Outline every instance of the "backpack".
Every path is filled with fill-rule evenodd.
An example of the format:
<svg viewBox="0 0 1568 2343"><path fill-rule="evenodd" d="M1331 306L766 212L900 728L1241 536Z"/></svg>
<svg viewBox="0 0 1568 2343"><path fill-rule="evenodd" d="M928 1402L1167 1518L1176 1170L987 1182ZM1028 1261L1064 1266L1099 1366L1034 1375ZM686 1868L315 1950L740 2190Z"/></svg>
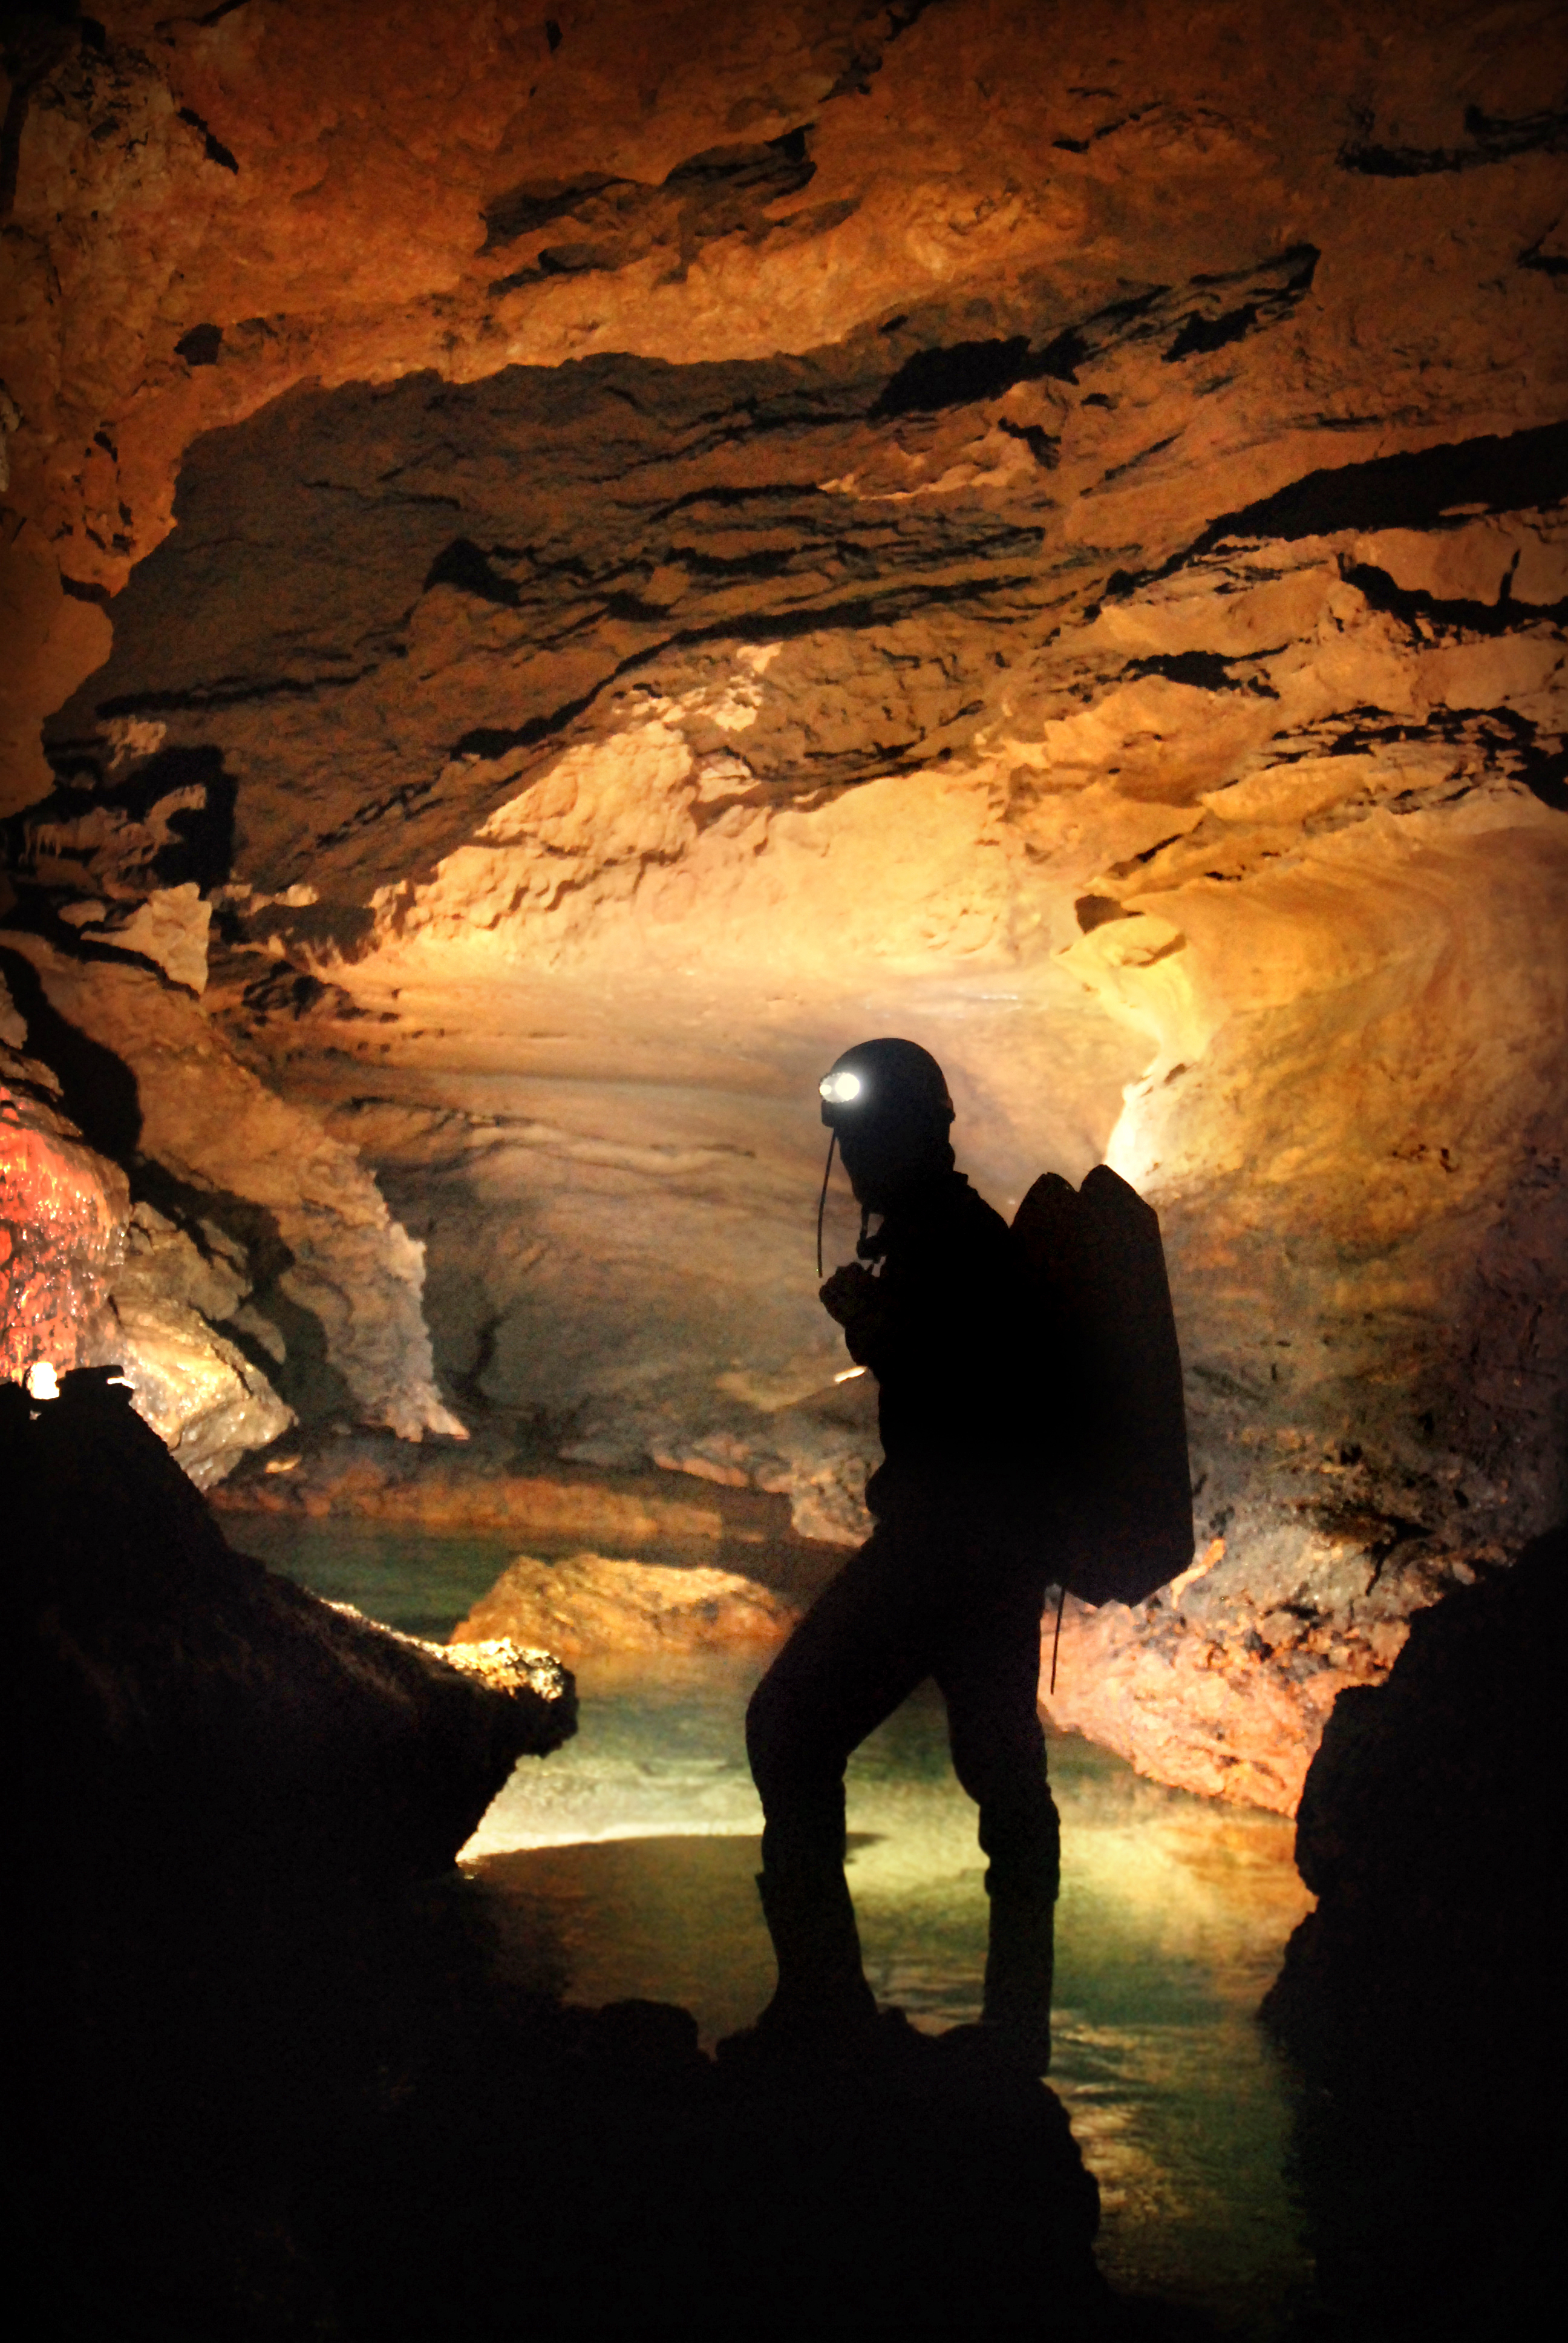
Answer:
<svg viewBox="0 0 1568 2343"><path fill-rule="evenodd" d="M1056 1573L1063 1587L1089 1604L1141 1602L1191 1562L1194 1535L1181 1369L1158 1216L1127 1182L1103 1163L1089 1172L1078 1192L1055 1172L1037 1179L1020 1206L1011 1226L1027 1263L1051 1353L1050 1386L1042 1393L1054 1481L1066 1480L1069 1496L1066 1549Z"/></svg>

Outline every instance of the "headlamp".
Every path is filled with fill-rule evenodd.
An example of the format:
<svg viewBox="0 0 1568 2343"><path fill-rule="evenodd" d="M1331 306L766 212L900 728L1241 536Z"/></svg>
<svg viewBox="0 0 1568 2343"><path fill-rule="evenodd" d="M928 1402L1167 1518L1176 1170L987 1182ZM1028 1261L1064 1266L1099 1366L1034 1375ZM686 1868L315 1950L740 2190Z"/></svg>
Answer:
<svg viewBox="0 0 1568 2343"><path fill-rule="evenodd" d="M842 1070L830 1072L821 1080L819 1086L821 1098L831 1104L847 1104L859 1097L864 1087L861 1077L851 1071Z"/></svg>

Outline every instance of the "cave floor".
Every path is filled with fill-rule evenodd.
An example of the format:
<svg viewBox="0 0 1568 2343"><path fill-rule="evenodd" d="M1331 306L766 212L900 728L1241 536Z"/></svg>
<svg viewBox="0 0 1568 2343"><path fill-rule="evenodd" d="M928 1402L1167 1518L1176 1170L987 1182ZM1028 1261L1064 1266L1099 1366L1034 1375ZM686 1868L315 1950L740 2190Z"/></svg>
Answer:
<svg viewBox="0 0 1568 2343"><path fill-rule="evenodd" d="M1292 2081L1253 2016L1293 1926L1310 1903L1293 1868L1289 1822L1153 1785L1079 1735L1052 1735L1049 1756L1065 1841L1052 2084L1102 2192L1103 2219L1096 2257L1120 2293L1187 2308L1214 2332L1261 2338L1294 2330L1312 2302L1312 2267L1287 2176ZM636 1995L691 2009L707 2045L749 2020L771 1988L769 1956L752 1885L760 1821L742 1755L743 1703L763 1662L751 1655L711 1658L655 1684L631 1671L580 1672L578 1738L543 1764L524 1762L464 1853L463 1868L505 1966L521 1984L551 1987L592 2006ZM950 1775L940 1700L925 1693L874 1735L854 1759L849 1777L850 1874L873 1989L931 2031L979 2013L986 1912L971 1808ZM444 1635L502 1569L513 1540L429 1534L371 1523L251 1519L237 1540L275 1566L405 1631Z"/></svg>

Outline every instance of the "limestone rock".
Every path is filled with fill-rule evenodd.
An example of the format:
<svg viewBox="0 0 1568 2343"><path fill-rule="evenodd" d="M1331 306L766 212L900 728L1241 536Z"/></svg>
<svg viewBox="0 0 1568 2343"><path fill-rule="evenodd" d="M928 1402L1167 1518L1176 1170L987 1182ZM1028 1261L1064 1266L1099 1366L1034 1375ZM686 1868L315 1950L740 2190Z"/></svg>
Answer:
<svg viewBox="0 0 1568 2343"><path fill-rule="evenodd" d="M166 1193L196 1202L199 1212L237 1238L247 1258L246 1283L266 1296L266 1310L286 1343L367 1418L417 1440L427 1430L461 1438L464 1429L436 1393L420 1304L423 1252L396 1221L351 1150L327 1138L307 1110L283 1102L241 1063L194 1001L126 960L80 962L29 936L18 935L14 945L36 969L52 1011L82 1033L129 1086L121 1144L160 1174Z"/></svg>
<svg viewBox="0 0 1568 2343"><path fill-rule="evenodd" d="M15 1550L28 1564L13 1663L22 1721L42 1754L40 1807L27 1821L47 1847L111 1847L121 1864L136 1846L150 1865L176 1859L207 1868L276 1864L295 1874L323 1865L367 1873L432 1870L450 1862L522 1754L544 1755L574 1729L570 1679L547 1654L527 1654L502 1687L483 1666L455 1667L440 1651L335 1608L228 1549L199 1494L102 1370L80 1370L62 1379L58 1399L32 1404L15 1384L0 1390L0 1429Z"/></svg>
<svg viewBox="0 0 1568 2343"><path fill-rule="evenodd" d="M109 1284L123 1253L130 1197L120 1168L85 1144L63 1110L59 1083L48 1067L22 1052L28 1029L0 982L0 1383L20 1376L35 1363L47 1363L59 1373L75 1367L88 1354L104 1315Z"/></svg>
<svg viewBox="0 0 1568 2343"><path fill-rule="evenodd" d="M111 1298L111 1323L96 1348L114 1353L113 1363L123 1369L138 1413L164 1440L179 1464L201 1489L221 1479L249 1451L269 1445L296 1420L258 1370L232 1342L215 1332L197 1312L171 1298L134 1299L120 1292Z"/></svg>
<svg viewBox="0 0 1568 2343"><path fill-rule="evenodd" d="M453 1633L456 1646L498 1634L546 1644L570 1664L611 1660L632 1654L655 1661L708 1650L767 1646L782 1642L799 1614L793 1606L758 1584L726 1571L705 1567L674 1568L582 1554L553 1563L519 1555Z"/></svg>
<svg viewBox="0 0 1568 2343"><path fill-rule="evenodd" d="M207 944L212 909L193 880L173 888L156 890L118 922L95 917L69 917L86 941L112 941L117 949L154 960L176 982L199 995L206 986L207 972ZM67 906L65 915L104 911L105 905Z"/></svg>

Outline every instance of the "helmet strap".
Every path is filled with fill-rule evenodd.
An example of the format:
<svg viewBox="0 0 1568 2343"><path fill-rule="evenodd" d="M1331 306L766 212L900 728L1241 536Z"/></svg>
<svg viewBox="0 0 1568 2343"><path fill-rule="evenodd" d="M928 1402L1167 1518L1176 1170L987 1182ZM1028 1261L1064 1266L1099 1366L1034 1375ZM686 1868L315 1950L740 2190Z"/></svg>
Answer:
<svg viewBox="0 0 1568 2343"><path fill-rule="evenodd" d="M823 1276L823 1226L826 1199L838 1135L836 1126L831 1126L829 1147L819 1198L817 1220L817 1273L819 1279Z"/></svg>

